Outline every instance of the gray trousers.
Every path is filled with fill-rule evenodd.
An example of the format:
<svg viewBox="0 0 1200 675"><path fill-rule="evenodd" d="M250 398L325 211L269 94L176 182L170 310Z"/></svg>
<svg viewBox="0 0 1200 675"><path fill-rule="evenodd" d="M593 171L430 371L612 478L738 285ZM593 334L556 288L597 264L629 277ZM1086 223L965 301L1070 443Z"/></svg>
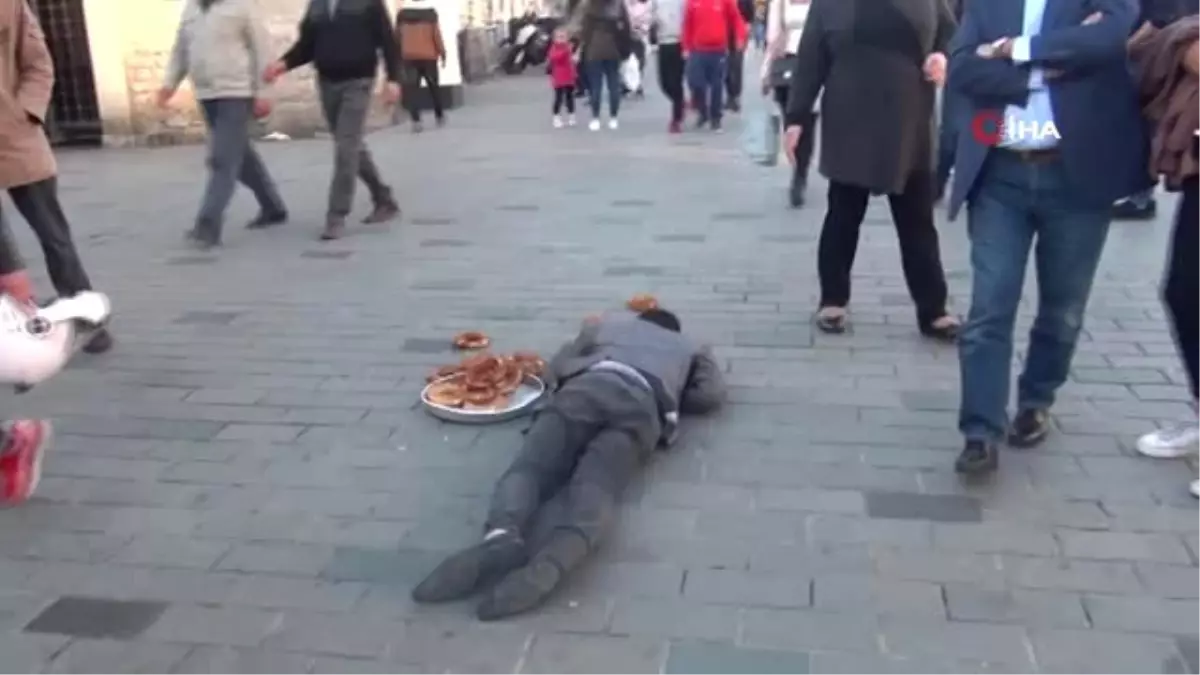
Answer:
<svg viewBox="0 0 1200 675"><path fill-rule="evenodd" d="M334 171L329 194L328 217L340 219L349 214L352 208L357 178L361 178L369 190L375 207L394 204L391 188L383 183L378 169L364 141L366 122L372 98L374 81L370 79L335 81L320 79L318 85L323 111L335 144Z"/></svg>
<svg viewBox="0 0 1200 675"><path fill-rule="evenodd" d="M553 396L547 409L540 412L526 435L524 447L494 489L486 530L500 528L519 531L528 536L531 556L549 558L565 575L582 563L610 528L620 495L657 444L662 429L654 394L615 372L585 372L567 381Z"/></svg>
<svg viewBox="0 0 1200 675"><path fill-rule="evenodd" d="M209 133L208 159L209 177L196 220L196 232L211 241L220 241L224 213L231 200L237 183L240 182L252 191L263 214L276 215L286 212L286 208L275 184L250 138L251 125L253 121L253 98L219 98L200 101Z"/></svg>

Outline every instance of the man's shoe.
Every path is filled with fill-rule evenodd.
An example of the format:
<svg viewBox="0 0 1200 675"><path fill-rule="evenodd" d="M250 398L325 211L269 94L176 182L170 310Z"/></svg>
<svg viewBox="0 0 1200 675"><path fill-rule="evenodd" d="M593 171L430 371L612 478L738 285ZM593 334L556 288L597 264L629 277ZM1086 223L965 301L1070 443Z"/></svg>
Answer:
<svg viewBox="0 0 1200 675"><path fill-rule="evenodd" d="M444 116L436 117L435 123L438 128L445 128L447 121Z"/></svg>
<svg viewBox="0 0 1200 675"><path fill-rule="evenodd" d="M702 130L706 128L710 125L710 119L706 116L699 116L696 121L696 126L695 124L697 130Z"/></svg>
<svg viewBox="0 0 1200 675"><path fill-rule="evenodd" d="M739 113L741 110L740 102L737 98L733 98L728 101L726 108L730 112L735 113Z"/></svg>
<svg viewBox="0 0 1200 675"><path fill-rule="evenodd" d="M487 582L522 566L528 559L525 543L518 535L505 533L475 545L451 556L441 563L411 591L413 600L419 603L435 603L459 600L471 595Z"/></svg>
<svg viewBox="0 0 1200 675"><path fill-rule="evenodd" d="M319 238L324 241L330 241L339 239L343 237L345 233L345 222L343 218L330 218L327 222L326 226Z"/></svg>
<svg viewBox="0 0 1200 675"><path fill-rule="evenodd" d="M110 351L114 345L114 340L110 332L105 328L100 328L91 335L83 346L81 350L88 354L101 354Z"/></svg>
<svg viewBox="0 0 1200 675"><path fill-rule="evenodd" d="M423 123L419 120L412 122L411 131L413 133L421 133L424 128Z"/></svg>
<svg viewBox="0 0 1200 675"><path fill-rule="evenodd" d="M1050 431L1050 419L1049 414L1046 410L1028 409L1019 412L1012 422L1008 437L1009 446L1020 448L1028 448L1036 445L1043 441Z"/></svg>
<svg viewBox="0 0 1200 675"><path fill-rule="evenodd" d="M1156 201L1153 199L1140 203L1131 199L1122 199L1115 203L1112 209L1112 218L1119 220L1150 220L1156 217Z"/></svg>
<svg viewBox="0 0 1200 675"><path fill-rule="evenodd" d="M994 472L998 466L998 449L993 443L977 440L968 440L955 463L955 472L966 475L980 475Z"/></svg>
<svg viewBox="0 0 1200 675"><path fill-rule="evenodd" d="M246 228L251 230L258 229L264 229L285 223L288 218L288 214L285 210L275 213L265 212L261 212L253 219L247 223Z"/></svg>
<svg viewBox="0 0 1200 675"><path fill-rule="evenodd" d="M1168 427L1141 436L1137 441L1136 448L1139 453L1148 457L1166 459L1175 459L1197 454L1200 449L1200 426L1195 421Z"/></svg>
<svg viewBox="0 0 1200 675"><path fill-rule="evenodd" d="M34 494L40 480L43 456L52 436L52 428L49 422L38 420L18 420L10 423L5 431L5 442L0 451L0 503L9 504L18 504L25 501Z"/></svg>
<svg viewBox="0 0 1200 675"><path fill-rule="evenodd" d="M799 208L803 206L806 200L805 194L806 190L806 184L799 181L794 181L790 184L788 193L789 203L792 208Z"/></svg>
<svg viewBox="0 0 1200 675"><path fill-rule="evenodd" d="M195 228L190 228L185 233L184 238L187 245L195 250L202 252L207 252L219 246L219 241Z"/></svg>
<svg viewBox="0 0 1200 675"><path fill-rule="evenodd" d="M362 222L366 224L380 224L391 220L397 217L401 211L398 205L393 202L388 202L375 205L371 213L366 216Z"/></svg>
<svg viewBox="0 0 1200 675"><path fill-rule="evenodd" d="M477 618L482 621L493 621L529 611L541 605L554 591L562 581L563 575L561 568L549 557L539 556L527 565L511 572L489 591L477 609Z"/></svg>
<svg viewBox="0 0 1200 675"><path fill-rule="evenodd" d="M670 121L668 128L668 134L678 134L682 132L682 126L680 122L676 121Z"/></svg>

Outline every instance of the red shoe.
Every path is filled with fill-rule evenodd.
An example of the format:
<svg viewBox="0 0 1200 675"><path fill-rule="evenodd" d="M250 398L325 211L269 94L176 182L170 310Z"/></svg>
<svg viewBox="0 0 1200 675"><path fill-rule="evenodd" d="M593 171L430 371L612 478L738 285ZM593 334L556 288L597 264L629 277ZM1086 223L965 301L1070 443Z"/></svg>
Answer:
<svg viewBox="0 0 1200 675"><path fill-rule="evenodd" d="M680 122L676 121L669 122L668 132L671 134L678 134L682 132L682 126Z"/></svg>
<svg viewBox="0 0 1200 675"><path fill-rule="evenodd" d="M49 422L41 420L18 420L10 423L6 431L7 438L0 452L0 504L20 504L32 496L38 485L41 475L43 454L49 443L53 429Z"/></svg>

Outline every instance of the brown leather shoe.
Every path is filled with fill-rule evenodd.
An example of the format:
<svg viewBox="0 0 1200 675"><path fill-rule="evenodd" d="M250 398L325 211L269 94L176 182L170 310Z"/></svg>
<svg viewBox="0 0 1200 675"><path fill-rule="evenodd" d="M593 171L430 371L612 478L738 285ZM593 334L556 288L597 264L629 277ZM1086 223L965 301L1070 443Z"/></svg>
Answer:
<svg viewBox="0 0 1200 675"><path fill-rule="evenodd" d="M326 226L320 237L321 240L328 241L339 239L345 234L345 223L343 218L330 218L327 222Z"/></svg>
<svg viewBox="0 0 1200 675"><path fill-rule="evenodd" d="M370 214L365 217L362 222L368 224L377 224L389 221L397 217L400 213L400 208L394 203L387 203L376 205Z"/></svg>

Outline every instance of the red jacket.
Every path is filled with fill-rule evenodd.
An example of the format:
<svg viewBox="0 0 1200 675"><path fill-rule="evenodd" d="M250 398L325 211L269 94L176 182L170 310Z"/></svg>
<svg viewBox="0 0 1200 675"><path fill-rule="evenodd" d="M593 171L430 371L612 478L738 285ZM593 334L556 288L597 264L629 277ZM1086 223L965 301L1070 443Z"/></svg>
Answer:
<svg viewBox="0 0 1200 675"><path fill-rule="evenodd" d="M577 80L577 74L570 43L553 43L549 49L548 58L548 70L554 88L575 87Z"/></svg>
<svg viewBox="0 0 1200 675"><path fill-rule="evenodd" d="M685 52L726 52L732 48L742 48L746 42L748 30L742 19L735 0L686 0L684 11L681 45Z"/></svg>

